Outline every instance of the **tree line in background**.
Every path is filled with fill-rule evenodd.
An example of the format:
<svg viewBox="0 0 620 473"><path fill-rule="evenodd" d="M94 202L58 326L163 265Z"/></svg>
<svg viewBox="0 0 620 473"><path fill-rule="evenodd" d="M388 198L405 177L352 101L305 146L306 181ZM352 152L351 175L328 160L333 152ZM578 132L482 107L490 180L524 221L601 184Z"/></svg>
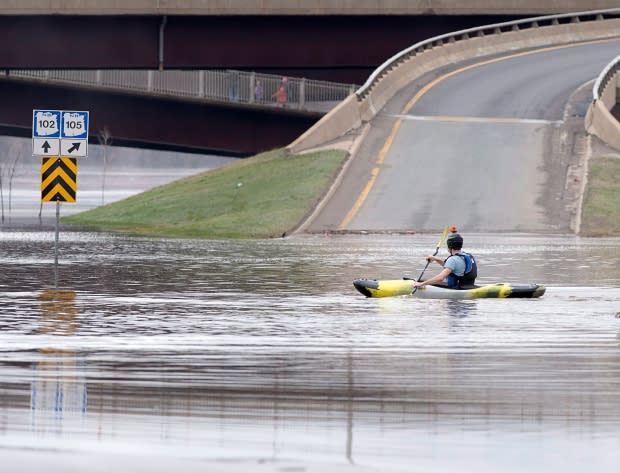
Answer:
<svg viewBox="0 0 620 473"><path fill-rule="evenodd" d="M8 204L8 218L10 218L12 207L12 199L13 181L16 176L16 172L20 161L23 157L31 154L31 145L30 141L22 140L3 140L0 144L1 153L0 154L0 220L3 224L6 218L5 211L5 204ZM8 188L8 194L6 198L9 202L5 202L5 194L7 194L7 186Z"/></svg>

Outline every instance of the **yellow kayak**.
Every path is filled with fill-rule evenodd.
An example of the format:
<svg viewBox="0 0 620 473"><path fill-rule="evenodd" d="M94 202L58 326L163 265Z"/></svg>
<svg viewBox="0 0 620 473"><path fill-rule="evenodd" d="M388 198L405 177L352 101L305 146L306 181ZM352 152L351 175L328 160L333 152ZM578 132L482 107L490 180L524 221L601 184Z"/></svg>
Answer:
<svg viewBox="0 0 620 473"><path fill-rule="evenodd" d="M546 289L543 285L535 284L520 284L500 283L484 285L463 289L454 289L439 285L432 285L419 288L413 293L415 279L382 280L368 279L358 279L353 282L354 287L362 294L368 297L377 297L410 296L429 299L467 299L490 298L539 298L545 293Z"/></svg>

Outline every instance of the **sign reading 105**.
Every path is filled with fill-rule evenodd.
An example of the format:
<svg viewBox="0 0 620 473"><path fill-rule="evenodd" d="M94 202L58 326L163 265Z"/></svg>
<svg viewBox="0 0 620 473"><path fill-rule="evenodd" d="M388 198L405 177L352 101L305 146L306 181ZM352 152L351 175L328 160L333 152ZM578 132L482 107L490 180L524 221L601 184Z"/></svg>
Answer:
<svg viewBox="0 0 620 473"><path fill-rule="evenodd" d="M88 138L88 112L80 112L62 111L62 124L61 137L69 137L76 138L81 137Z"/></svg>

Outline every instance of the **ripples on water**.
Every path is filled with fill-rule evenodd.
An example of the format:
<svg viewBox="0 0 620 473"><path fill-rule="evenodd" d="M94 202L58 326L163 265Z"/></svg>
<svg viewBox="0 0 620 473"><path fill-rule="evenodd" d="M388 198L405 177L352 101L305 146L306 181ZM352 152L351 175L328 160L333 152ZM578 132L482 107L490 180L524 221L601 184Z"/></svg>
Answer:
<svg viewBox="0 0 620 473"><path fill-rule="evenodd" d="M479 282L538 282L548 286L547 294L539 300L429 301L409 298L365 299L350 284L355 277L397 278L417 275L437 241L434 235L311 237L249 242L167 240L62 232L57 275L53 266L53 235L45 232L2 232L1 311L0 448L14 471L83 471L95 462L105 471L169 471L173 468L216 471L452 471L616 471L620 465L620 320L614 316L620 309L620 240L528 235L472 235L465 242L480 262Z"/></svg>

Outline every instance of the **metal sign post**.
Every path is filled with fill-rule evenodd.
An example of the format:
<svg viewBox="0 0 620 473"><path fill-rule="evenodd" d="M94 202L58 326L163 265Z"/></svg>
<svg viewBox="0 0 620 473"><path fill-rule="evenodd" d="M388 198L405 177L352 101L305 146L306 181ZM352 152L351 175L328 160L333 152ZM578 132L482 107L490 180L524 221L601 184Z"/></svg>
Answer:
<svg viewBox="0 0 620 473"><path fill-rule="evenodd" d="M42 202L55 202L56 209L54 259L54 275L55 287L58 287L58 259L60 207L61 202L76 203L77 185L77 157L86 157L88 153L89 112L85 111L33 110L33 122L32 133L33 155L42 156L41 175L41 196Z"/></svg>
<svg viewBox="0 0 620 473"><path fill-rule="evenodd" d="M60 201L56 201L56 208L55 231L55 235L54 258L54 287L57 288L58 286L58 257L59 235L59 229L60 207Z"/></svg>

